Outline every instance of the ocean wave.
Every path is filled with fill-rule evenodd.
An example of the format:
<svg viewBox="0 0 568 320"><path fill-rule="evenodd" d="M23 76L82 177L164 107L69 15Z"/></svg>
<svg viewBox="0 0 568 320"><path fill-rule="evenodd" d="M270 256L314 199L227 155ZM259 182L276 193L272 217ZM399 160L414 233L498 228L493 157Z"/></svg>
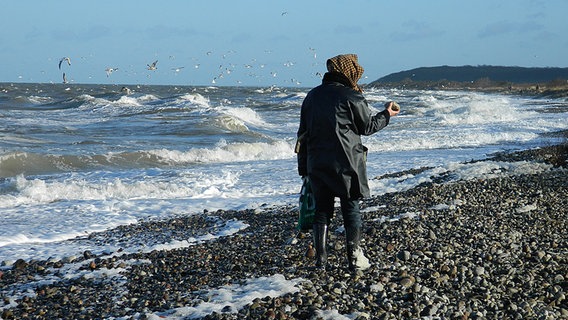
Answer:
<svg viewBox="0 0 568 320"><path fill-rule="evenodd" d="M179 112L196 111L200 113L208 112L211 108L209 99L197 93L187 94L179 96L161 98L152 94L128 95L115 95L101 97L97 97L86 94L84 94L74 99L80 110L93 112L102 114L123 116L127 115L146 114L169 112Z"/></svg>
<svg viewBox="0 0 568 320"><path fill-rule="evenodd" d="M521 121L532 117L536 113L525 110L519 102L518 98L499 95L493 95L480 93L466 92L423 92L423 94L419 95L400 101L402 111L401 116L411 116L416 117L416 121L423 123L429 122L436 126L450 126L485 125L495 123L500 123Z"/></svg>
<svg viewBox="0 0 568 320"><path fill-rule="evenodd" d="M272 143L265 143L261 142L251 143L228 143L222 140L213 149L205 148L194 148L187 151L169 150L164 149L158 150L151 150L147 152L163 162L171 165L175 164L179 165L183 164L202 163L221 163L225 162L230 163L247 161L287 159L294 156L292 144L286 141L276 141Z"/></svg>
<svg viewBox="0 0 568 320"><path fill-rule="evenodd" d="M0 134L0 140L2 144L19 145L23 145L32 143L35 144L44 144L49 142L45 140L22 135L8 134Z"/></svg>
<svg viewBox="0 0 568 320"><path fill-rule="evenodd" d="M213 119L213 121L217 126L221 128L226 129L232 132L244 133L250 131L246 124L241 119L227 115L222 115Z"/></svg>
<svg viewBox="0 0 568 320"><path fill-rule="evenodd" d="M142 101L150 101L155 100L155 97L148 95L141 97L132 97L121 95L117 100L111 100L106 98L100 97L95 97L87 94L83 94L77 98L77 101L81 102L81 109L94 109L110 107L138 107L142 105Z"/></svg>
<svg viewBox="0 0 568 320"><path fill-rule="evenodd" d="M297 92L289 93L283 92L275 95L273 96L276 98L281 102L291 101L296 102L303 100L306 96L308 92Z"/></svg>
<svg viewBox="0 0 568 320"><path fill-rule="evenodd" d="M51 97L39 96L32 95L28 97L28 99L29 101L34 104L44 104L53 102L55 100Z"/></svg>
<svg viewBox="0 0 568 320"><path fill-rule="evenodd" d="M237 118L241 120L245 123L259 127L267 128L272 126L264 120L256 111L250 108L246 107L223 107L218 109L221 113Z"/></svg>
<svg viewBox="0 0 568 320"><path fill-rule="evenodd" d="M186 151L162 149L145 150L94 155L69 155L47 154L24 152L16 152L0 155L0 178L14 177L20 175L30 176L35 175L42 175L65 172L76 172L88 170L110 170L114 168L129 169L135 168L174 167L196 164L217 163L227 163L258 160L267 160L286 159L294 156L292 143L287 141L261 142L248 143L244 142L228 143L222 139L218 144L210 148L192 148Z"/></svg>
<svg viewBox="0 0 568 320"><path fill-rule="evenodd" d="M54 172L65 172L78 170L81 167L87 162L79 156L58 155L48 154L49 155L25 152L13 152L0 156L0 177L13 177L22 174L32 175L37 174L42 174Z"/></svg>
<svg viewBox="0 0 568 320"><path fill-rule="evenodd" d="M230 189L239 179L240 171L224 170L206 173L182 170L173 171L153 170L135 170L118 174L108 171L101 171L78 174L66 174L48 177L27 177L20 175L1 181L0 208L15 208L23 205L32 206L50 203L55 206L61 206L65 210L65 202L74 201L82 201L85 206L89 205L106 208L113 203L100 203L100 201L124 201L142 199L146 200L151 199L170 199L189 198L202 199L220 197L241 197L243 192Z"/></svg>
<svg viewBox="0 0 568 320"><path fill-rule="evenodd" d="M525 110L520 111L517 104L513 103L509 98L504 97L487 96L476 94L474 96L470 95L464 96L459 99L451 100L441 100L437 101L431 106L433 110L433 116L439 121L444 124L458 125L503 122L514 122L532 117L534 114Z"/></svg>
<svg viewBox="0 0 568 320"><path fill-rule="evenodd" d="M190 93L179 96L175 99L175 103L180 105L185 106L189 104L191 106L196 106L204 108L209 108L210 106L210 100L202 95L198 93Z"/></svg>
<svg viewBox="0 0 568 320"><path fill-rule="evenodd" d="M376 153L388 151L397 152L420 150L474 148L489 145L496 145L502 143L527 143L535 140L539 138L539 134L528 132L511 132L507 133L487 132L476 130L465 130L459 129L436 130L432 130L428 133L412 132L405 130L394 132L386 131L376 137L371 137L366 140L365 144L369 149L369 153ZM408 140L409 135L414 138Z"/></svg>

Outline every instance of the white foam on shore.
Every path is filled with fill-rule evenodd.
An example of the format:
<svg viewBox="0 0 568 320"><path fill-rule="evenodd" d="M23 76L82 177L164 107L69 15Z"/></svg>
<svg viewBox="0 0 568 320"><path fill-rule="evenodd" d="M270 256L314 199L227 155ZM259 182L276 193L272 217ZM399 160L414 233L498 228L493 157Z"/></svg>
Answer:
<svg viewBox="0 0 568 320"><path fill-rule="evenodd" d="M267 296L274 297L282 296L287 293L293 293L299 290L298 285L304 280L300 278L287 280L282 274L276 274L271 276L248 279L242 284L233 284L217 288L211 289L203 295L204 301L192 307L182 307L163 312L157 312L152 314L148 314L148 319L154 320L163 319L192 319L201 318L214 312L223 313L236 313L246 305L252 303L255 298L261 299Z"/></svg>
<svg viewBox="0 0 568 320"><path fill-rule="evenodd" d="M34 280L22 284L18 283L6 287L0 288L0 295L6 297L10 302L0 307L0 312L5 308L12 308L16 306L16 301L25 296L36 296L35 289L41 286L49 285L59 282L63 279L70 280L81 278L86 278L101 281L106 281L111 283L116 290L112 290L117 297L126 294L126 289L123 289L123 285L126 281L126 277L120 273L124 271L131 265L150 263L150 261L142 260L133 260L125 261L127 266L124 268L115 268L111 269L103 268L92 270L88 267L95 259L87 259L79 262L70 262L65 264L55 272L50 272L43 275L36 275ZM102 257L109 258L134 253L147 253L157 250L170 250L192 246L204 241L211 241L223 237L230 236L242 230L246 229L249 225L237 220L225 221L216 234L208 233L202 236L189 238L183 241L172 241L168 243L154 245L145 247L129 246L120 248L111 246L104 246L97 249L91 243L84 248L90 250L93 254L98 255L103 251L108 252L114 252ZM291 282L290 286L280 286L285 288L294 286L297 282ZM265 281L265 283L270 283L270 281Z"/></svg>
<svg viewBox="0 0 568 320"><path fill-rule="evenodd" d="M379 223L390 222L394 222L403 219L413 219L419 217L421 214L421 212L408 212L392 217L388 217L384 216L371 220L374 221L378 221Z"/></svg>
<svg viewBox="0 0 568 320"><path fill-rule="evenodd" d="M165 244L160 244L154 245L145 250L145 252L150 252L156 250L164 250L166 251L185 247L207 241L214 240L220 237L229 236L247 228L249 225L241 221L237 220L231 220L225 223L224 228L215 234L208 233L202 236L189 238L183 241L175 240Z"/></svg>
<svg viewBox="0 0 568 320"><path fill-rule="evenodd" d="M122 243L120 246L109 244L96 245L87 239L76 239L72 242L68 241L64 245L56 246L43 246L39 243L29 244L22 244L25 248L23 249L29 251L29 247L38 246L35 251L36 255L41 255L42 259L51 259L58 260L64 257L73 257L82 252L88 250L95 255L105 254L105 257L111 257L117 255L136 253L145 253L157 250L172 250L191 246L208 241L213 241L221 237L230 236L250 226L242 221L233 219L234 220L220 221L215 229L217 233L207 233L196 237L192 237L182 240L173 240L167 243L160 243L142 246L132 244L137 242L135 238L131 239L129 244ZM7 257L8 259L18 257L24 258L26 260L30 258L23 253L17 254L19 246L14 245L10 247L15 251L14 257ZM0 267L0 269L10 267L14 260L0 261L7 265Z"/></svg>
<svg viewBox="0 0 568 320"><path fill-rule="evenodd" d="M441 176L445 176L445 182L453 182L462 180L485 179L494 178L500 176L511 176L525 174L536 174L550 169L554 167L549 164L525 161L512 162L492 161L481 161L472 163L451 163L445 166L429 169L415 175L411 174L407 174L399 177L380 179L370 179L369 184L371 190L378 191L375 195L404 191L411 189L422 183L428 183Z"/></svg>
<svg viewBox="0 0 568 320"><path fill-rule="evenodd" d="M338 310L333 309L331 310L320 310L316 311L316 313L318 317L318 319L327 320L348 320L357 319L358 316L359 318L360 313L356 312L346 315L340 314Z"/></svg>

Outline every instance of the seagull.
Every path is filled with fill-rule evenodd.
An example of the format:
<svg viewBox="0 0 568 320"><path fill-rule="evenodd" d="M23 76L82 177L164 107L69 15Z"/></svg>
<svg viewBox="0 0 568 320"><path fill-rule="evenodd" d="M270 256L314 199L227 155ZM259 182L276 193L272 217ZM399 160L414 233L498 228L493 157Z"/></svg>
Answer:
<svg viewBox="0 0 568 320"><path fill-rule="evenodd" d="M183 67L177 67L171 69L176 73L178 73L185 67L181 66Z"/></svg>
<svg viewBox="0 0 568 320"><path fill-rule="evenodd" d="M108 78L113 72L118 70L118 68L109 68L105 69L105 70Z"/></svg>
<svg viewBox="0 0 568 320"><path fill-rule="evenodd" d="M146 69L151 70L155 70L157 69L157 65L156 67L158 60L154 61L150 66L150 64L146 65L149 67Z"/></svg>
<svg viewBox="0 0 568 320"><path fill-rule="evenodd" d="M309 50L313 52L313 56L315 60L317 58L317 54L315 49L310 47Z"/></svg>
<svg viewBox="0 0 568 320"><path fill-rule="evenodd" d="M59 62L59 68L61 71L61 66L63 62L63 61L67 61L67 62L69 66L71 65L70 58L68 57L63 57Z"/></svg>

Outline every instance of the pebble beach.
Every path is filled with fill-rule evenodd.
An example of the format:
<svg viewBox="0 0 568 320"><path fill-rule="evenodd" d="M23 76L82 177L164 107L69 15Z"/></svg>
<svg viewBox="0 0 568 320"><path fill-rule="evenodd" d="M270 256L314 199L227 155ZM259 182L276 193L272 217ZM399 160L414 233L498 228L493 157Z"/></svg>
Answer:
<svg viewBox="0 0 568 320"><path fill-rule="evenodd" d="M483 179L444 181L443 177L402 192L384 194L363 201L364 247L372 265L371 269L353 274L348 271L340 215L336 215L330 234L329 265L325 271L314 268L311 232L298 233L296 229L297 206L274 207L269 204L256 210L209 212L205 215L182 216L165 220L145 221L90 235L90 240L105 243L165 243L203 236L208 230L239 221L249 226L237 232L211 241L198 242L184 247L137 253L108 252L97 256L88 251L65 259L0 261L0 319L7 319L290 319L568 319L568 225L568 170L566 165L567 149L566 144L510 153L497 154L487 160L537 162L549 164L551 169L535 174L510 174L502 171ZM267 294L242 303L211 308L209 313L188 313L192 308L213 302L217 288L246 284L249 279L293 280L295 289L281 295ZM400 175L414 174L422 169L418 168Z"/></svg>

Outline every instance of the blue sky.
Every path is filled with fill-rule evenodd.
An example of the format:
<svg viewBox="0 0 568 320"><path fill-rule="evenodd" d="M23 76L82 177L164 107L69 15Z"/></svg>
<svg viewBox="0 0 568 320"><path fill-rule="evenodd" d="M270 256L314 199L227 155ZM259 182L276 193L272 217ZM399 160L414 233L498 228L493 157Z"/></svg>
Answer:
<svg viewBox="0 0 568 320"><path fill-rule="evenodd" d="M214 1L169 0L160 2L143 0L99 1L38 1L4 0L0 22L0 57L4 63L0 76L0 82L48 82L61 83L64 71L70 83L201 85L294 86L311 87L320 83L327 58L342 53L356 53L365 71L362 83L370 82L390 73L426 66L497 65L535 67L568 67L568 19L564 16L568 10L568 0L484 0L470 1L444 0L405 0L396 1L362 0ZM62 57L71 58L71 65L63 63L60 70L57 65ZM147 65L157 60L157 70L148 70ZM107 76L107 68L119 69Z"/></svg>

